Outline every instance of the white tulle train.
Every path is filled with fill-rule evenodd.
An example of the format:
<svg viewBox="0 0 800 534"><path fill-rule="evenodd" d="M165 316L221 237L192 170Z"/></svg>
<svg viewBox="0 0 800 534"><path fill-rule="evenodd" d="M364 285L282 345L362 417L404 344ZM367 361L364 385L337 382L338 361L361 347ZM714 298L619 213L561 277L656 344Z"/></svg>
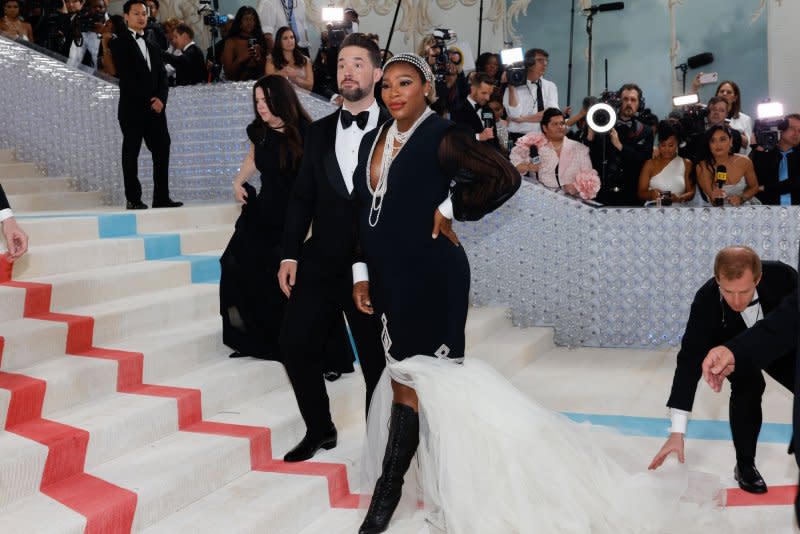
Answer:
<svg viewBox="0 0 800 534"><path fill-rule="evenodd" d="M533 402L490 366L482 361L468 359L462 364L436 357L417 356L401 361L389 361L371 403L368 418L367 442L362 463L362 492L370 493L379 475L387 438L392 398L390 378L417 390L420 408L420 447L405 480L403 499L394 517L402 524L425 519L434 529L453 534L535 534L733 532L721 513L721 487L718 477L695 477L683 466L631 474L613 460L609 452L597 445L598 436L611 431L606 428L576 423Z"/></svg>

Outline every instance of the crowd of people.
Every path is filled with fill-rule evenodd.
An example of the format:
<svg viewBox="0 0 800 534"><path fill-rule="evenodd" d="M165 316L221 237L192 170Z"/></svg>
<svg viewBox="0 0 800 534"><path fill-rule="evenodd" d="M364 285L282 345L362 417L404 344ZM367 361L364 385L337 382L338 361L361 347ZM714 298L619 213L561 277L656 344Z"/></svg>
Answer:
<svg viewBox="0 0 800 534"><path fill-rule="evenodd" d="M418 54L392 54L380 50L377 36L358 33L358 14L349 8L350 33L335 47L321 47L322 55L311 61L302 2L267 2L240 8L211 57L195 45L192 28L178 19L157 23L158 0L126 0L123 17L107 17L104 0L65 0L63 11L50 18L68 39L52 39L71 61L93 65L119 78L123 175L128 209L146 209L136 169L142 141L152 151L155 184L153 208L180 207L168 194L169 136L166 118L169 65L179 85L205 83L218 60L225 80L253 80L253 120L246 129L250 147L232 184L234 198L243 206L234 234L221 259L220 305L224 340L236 357L250 356L283 362L307 430L304 438L283 457L286 462L304 461L338 443L324 382L352 371L356 353L365 382L369 442L365 473L374 490L360 534L385 532L403 494L421 489L453 532L516 530L535 521L558 525L564 515L608 531L658 529L659 518L636 516L626 500L603 499L624 487L627 474L599 449L567 447L568 443L592 441L592 429L575 429L526 398L484 364L463 359L470 276L468 259L452 227L452 219L475 221L502 205L517 191L524 176L569 195L614 206L689 204L799 204L800 114L789 114L781 123L776 147L759 146L752 119L742 111L738 84L724 80L690 129L682 112L660 121L645 111L643 89L627 82L616 93L617 119L608 132L598 132L586 115L594 102L588 97L578 113L559 105L558 87L546 78L549 52L535 47L524 53L523 78L512 80L495 53L479 55L474 73L465 74L461 50L445 50L440 37L425 38ZM751 249L736 247L719 252L713 277L697 293L683 341L670 397L672 435L650 464L654 470L673 452L683 460L683 436L701 371L717 388L734 356L749 354L736 336L755 325L788 294L795 294L790 321L796 322L796 271L760 260ZM755 466L755 445L761 422L760 401L765 386L761 374L748 367L732 375L731 422L736 458L735 475L742 489L761 494L767 486ZM297 97L297 90L319 90L319 72L336 85L330 97L341 107L313 123ZM0 218L11 262L26 252L27 242L0 187ZM19 0L5 0L1 31L22 40L37 35L19 16ZM768 371L789 389L794 390L793 346L788 336ZM548 483L539 492L528 483L544 470L559 480L569 511L553 500ZM477 500L471 484L463 483L468 471L499 488ZM418 450L424 480L404 489L403 478ZM638 503L661 503L657 488L637 490ZM485 506L494 494L514 499L513 506ZM527 459L516 473L502 467L514 456ZM488 429L471 422L478 412L494 425ZM550 440L526 431L544 425ZM260 173L259 191L248 182ZM545 465L535 458L560 458ZM542 501L553 510L543 517Z"/></svg>

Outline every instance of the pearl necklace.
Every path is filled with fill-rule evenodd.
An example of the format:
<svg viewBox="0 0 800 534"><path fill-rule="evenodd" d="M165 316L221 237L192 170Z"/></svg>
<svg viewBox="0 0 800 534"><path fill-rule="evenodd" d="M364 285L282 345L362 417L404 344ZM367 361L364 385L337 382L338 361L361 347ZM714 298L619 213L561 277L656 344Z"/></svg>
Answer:
<svg viewBox="0 0 800 534"><path fill-rule="evenodd" d="M368 190L372 193L372 201L368 220L370 227L374 228L378 224L383 205L383 199L388 190L388 179L390 168L393 162L419 125L429 116L434 113L430 108L426 109L407 131L399 132L396 120L388 128L384 144L379 177L374 190L371 187L371 164L376 144L381 132L377 135L368 159L366 177Z"/></svg>
<svg viewBox="0 0 800 534"><path fill-rule="evenodd" d="M16 33L16 37L22 34L21 30L22 26L21 22L18 18L13 25L8 17L4 16L3 18L4 22L10 33L12 31Z"/></svg>

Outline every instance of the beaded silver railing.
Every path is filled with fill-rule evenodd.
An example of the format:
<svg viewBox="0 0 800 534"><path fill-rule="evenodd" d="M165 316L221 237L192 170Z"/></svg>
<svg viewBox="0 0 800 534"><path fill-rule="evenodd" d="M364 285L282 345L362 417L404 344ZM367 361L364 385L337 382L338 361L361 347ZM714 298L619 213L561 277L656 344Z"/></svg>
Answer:
<svg viewBox="0 0 800 534"><path fill-rule="evenodd" d="M776 259L796 267L800 229L800 207L759 206L732 208L595 208L525 181L518 193L504 206L477 223L457 224L457 230L469 256L472 270L472 294L475 305L510 305L514 323L523 326L554 326L556 343L569 346L648 347L676 346L680 341L694 293L712 274L714 255L726 245L744 244L753 248L765 259Z"/></svg>
<svg viewBox="0 0 800 534"><path fill-rule="evenodd" d="M123 204L124 198L120 158L121 136L117 120L118 86L84 71L68 67L62 62L20 43L0 37L0 105L6 114L0 125L0 142L15 148L22 158L38 162L51 174L73 176L80 191L106 191L108 204ZM171 88L166 113L171 136L170 189L173 198L186 201L210 201L231 200L230 184L247 150L245 127L252 120L254 112L251 98L252 82ZM300 89L297 94L312 118L319 118L335 109L328 102ZM143 144L139 172L146 200L152 195L152 165L149 153Z"/></svg>

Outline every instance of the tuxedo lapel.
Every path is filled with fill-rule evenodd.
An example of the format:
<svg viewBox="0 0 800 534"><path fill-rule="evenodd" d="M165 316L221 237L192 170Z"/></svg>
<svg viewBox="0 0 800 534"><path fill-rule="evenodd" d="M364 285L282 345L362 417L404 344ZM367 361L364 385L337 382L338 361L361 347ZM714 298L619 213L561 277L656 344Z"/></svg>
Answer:
<svg viewBox="0 0 800 534"><path fill-rule="evenodd" d="M324 134L326 140L323 157L323 164L327 178L335 191L346 198L350 198L351 194L347 191L336 154L336 142L337 126L341 109L339 111L328 116Z"/></svg>

